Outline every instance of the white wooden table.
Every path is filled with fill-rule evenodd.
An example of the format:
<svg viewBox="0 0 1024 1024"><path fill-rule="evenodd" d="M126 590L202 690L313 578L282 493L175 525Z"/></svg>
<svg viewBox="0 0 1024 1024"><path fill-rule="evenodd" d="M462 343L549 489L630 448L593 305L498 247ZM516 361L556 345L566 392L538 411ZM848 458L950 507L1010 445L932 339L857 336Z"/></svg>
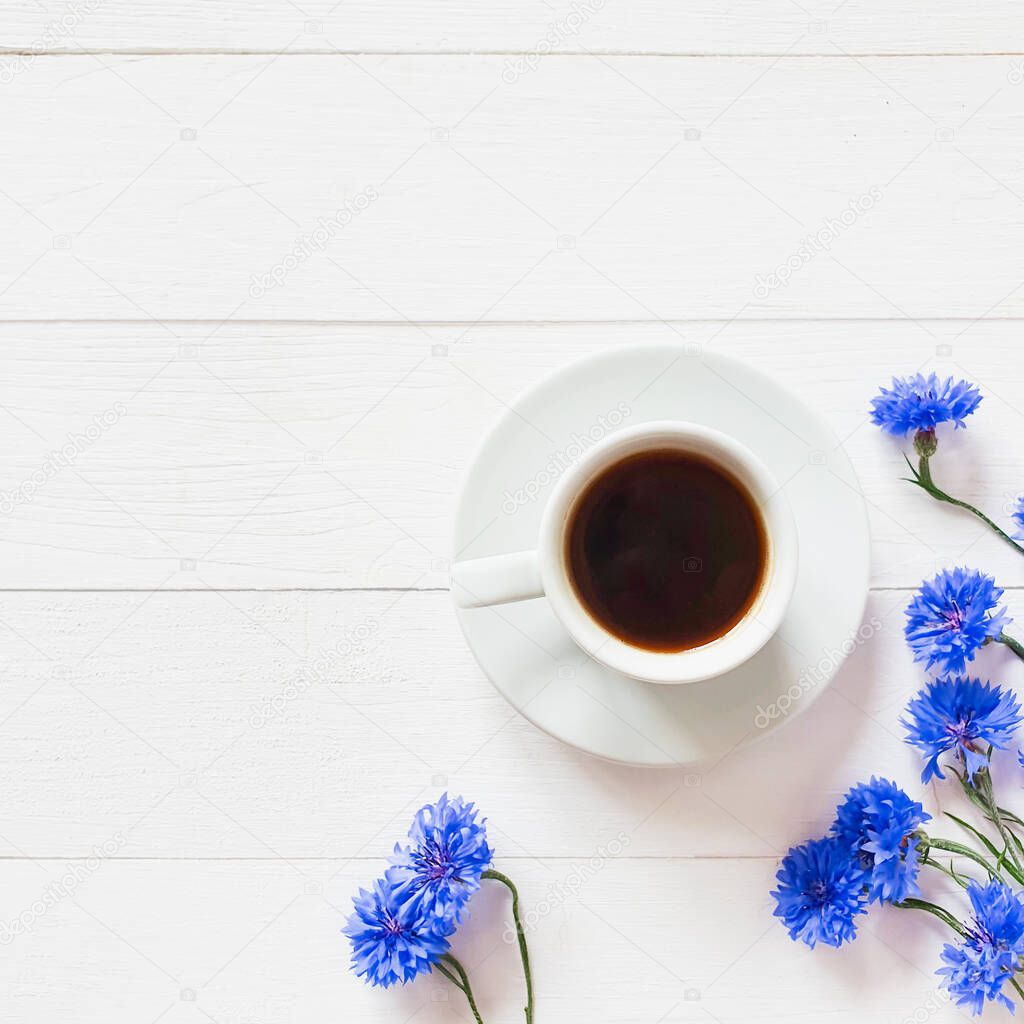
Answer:
<svg viewBox="0 0 1024 1024"><path fill-rule="evenodd" d="M0 330L3 414L0 741L0 926L28 920L20 935L0 931L4 1018L10 1022L283 1024L466 1021L466 1008L439 979L382 994L350 977L340 927L356 885L370 881L415 808L445 788L476 800L488 815L501 867L519 881L530 917L540 1024L954 1020L961 1014L934 1001L940 925L873 912L857 944L840 954L796 948L769 915L776 860L792 842L823 831L844 788L876 771L919 791L917 758L902 745L898 715L921 680L901 640L907 591L937 567L963 561L995 572L1024 620L1024 564L971 519L935 505L901 481L898 449L865 421L876 384L919 368L971 377L986 391L982 411L941 453L936 471L952 491L1001 515L1024 483L1021 452L1024 183L1024 11L1012 1L895 0L735 0L731 3L345 0L6 0L0 64ZM516 394L554 366L610 345L684 342L734 354L789 381L828 417L857 466L871 511L875 558L868 614L881 625L812 710L778 735L703 770L634 770L597 762L544 736L513 713L478 670L457 629L446 591L452 497L478 437ZM458 942L490 1024L522 1020L519 969L500 892L486 891ZM1022 670L997 650L983 658L984 674L1021 684ZM829 251L801 256L802 241L832 222ZM769 276L791 261L785 286Z"/></svg>

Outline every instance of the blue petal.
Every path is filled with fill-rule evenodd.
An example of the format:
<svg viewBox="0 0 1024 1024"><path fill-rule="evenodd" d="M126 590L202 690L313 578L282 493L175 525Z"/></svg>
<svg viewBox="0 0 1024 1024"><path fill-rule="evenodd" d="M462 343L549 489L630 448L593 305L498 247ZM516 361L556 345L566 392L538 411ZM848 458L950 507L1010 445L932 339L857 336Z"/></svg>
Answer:
<svg viewBox="0 0 1024 1024"><path fill-rule="evenodd" d="M905 635L916 661L925 661L928 668L938 664L943 674L961 673L985 643L998 637L1011 620L999 603L1003 593L992 577L965 568L940 571L933 579L923 582L906 609Z"/></svg>
<svg viewBox="0 0 1024 1024"><path fill-rule="evenodd" d="M958 428L964 426L966 417L975 411L983 398L973 384L963 380L954 382L952 376L941 382L935 373L926 377L920 374L911 377L893 378L891 390L883 387L871 403L871 416L874 423L892 435L903 436L911 431L934 430L940 423L951 422Z"/></svg>
<svg viewBox="0 0 1024 1024"><path fill-rule="evenodd" d="M423 913L432 915L452 932L460 923L470 897L479 889L482 875L491 865L493 852L487 841L486 822L478 819L476 807L459 797L450 798L444 793L435 803L426 805L417 812L409 832L410 845L396 848L392 862L403 880L405 897L420 902Z"/></svg>
<svg viewBox="0 0 1024 1024"><path fill-rule="evenodd" d="M930 819L920 803L914 801L894 783L886 779L872 777L870 781L853 787L839 806L830 833L843 841L867 873L870 901L900 902L907 897L918 894L917 877L919 870L917 840L911 835L919 826Z"/></svg>
<svg viewBox="0 0 1024 1024"><path fill-rule="evenodd" d="M847 844L834 836L808 842L792 848L783 860L777 874L778 888L771 893L777 904L773 915L780 918L791 939L803 942L813 949L817 943L837 947L856 938L855 917L865 912L865 873L855 861Z"/></svg>
<svg viewBox="0 0 1024 1024"><path fill-rule="evenodd" d="M448 939L432 919L403 897L402 880L394 869L389 869L382 878L376 881L371 890L361 890L353 900L355 910L342 930L352 945L352 970L372 986L387 988L397 983L406 984L421 974L430 972L434 963L448 950Z"/></svg>
<svg viewBox="0 0 1024 1024"><path fill-rule="evenodd" d="M968 893L975 916L959 946L947 944L940 955L943 965L937 972L947 990L958 1005L969 1007L973 1014L980 1015L986 1001L998 1002L1013 1010L1013 1004L1003 992L1004 985L1021 966L1024 953L1024 904L1005 884L995 880L984 886L973 880L968 884Z"/></svg>
<svg viewBox="0 0 1024 1024"><path fill-rule="evenodd" d="M921 751L927 759L921 779L926 783L933 777L943 777L937 765L941 755L950 754L962 764L969 778L986 765L985 748L989 745L1002 749L1009 745L1017 728L1024 720L1019 703L1013 694L989 683L965 676L932 681L911 700L901 721L907 732L907 742Z"/></svg>

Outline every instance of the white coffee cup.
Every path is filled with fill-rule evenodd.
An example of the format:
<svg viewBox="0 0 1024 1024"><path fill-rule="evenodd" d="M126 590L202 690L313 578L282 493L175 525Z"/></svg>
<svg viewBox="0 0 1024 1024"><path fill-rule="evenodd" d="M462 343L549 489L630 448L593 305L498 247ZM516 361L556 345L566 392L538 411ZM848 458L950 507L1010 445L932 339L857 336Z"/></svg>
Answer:
<svg viewBox="0 0 1024 1024"><path fill-rule="evenodd" d="M587 450L556 483L543 513L537 548L457 563L452 568L453 596L458 607L475 608L545 597L575 642L593 659L621 673L653 683L676 684L706 680L728 672L753 656L780 627L796 582L798 562L797 532L789 504L769 469L744 445L717 430L681 421L656 421L629 427L608 436ZM593 479L626 457L652 450L675 450L700 455L728 472L746 488L761 513L768 549L762 584L748 611L728 632L706 644L679 652L658 652L634 646L615 636L593 618L578 596L568 573L566 533L576 501Z"/></svg>

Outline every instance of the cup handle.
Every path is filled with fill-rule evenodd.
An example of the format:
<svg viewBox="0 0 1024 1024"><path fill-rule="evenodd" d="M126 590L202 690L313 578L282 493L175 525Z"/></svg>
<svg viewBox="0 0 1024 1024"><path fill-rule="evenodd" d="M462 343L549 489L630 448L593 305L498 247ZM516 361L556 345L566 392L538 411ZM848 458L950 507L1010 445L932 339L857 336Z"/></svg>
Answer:
<svg viewBox="0 0 1024 1024"><path fill-rule="evenodd" d="M474 608L522 601L540 597L544 594L537 551L521 551L456 563L452 566L451 577L452 592L456 606L463 608Z"/></svg>

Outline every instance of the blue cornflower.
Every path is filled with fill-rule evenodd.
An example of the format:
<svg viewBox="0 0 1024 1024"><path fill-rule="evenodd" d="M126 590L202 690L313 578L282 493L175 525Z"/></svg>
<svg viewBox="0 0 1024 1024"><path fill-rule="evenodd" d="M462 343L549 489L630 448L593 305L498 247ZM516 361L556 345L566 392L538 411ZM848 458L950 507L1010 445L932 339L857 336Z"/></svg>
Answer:
<svg viewBox="0 0 1024 1024"><path fill-rule="evenodd" d="M864 891L866 877L864 871L854 860L847 844L833 836L810 841L792 848L783 860L776 877L780 887L771 893L777 904L773 915L781 919L791 939L802 941L813 949L818 942L835 947L856 937L855 917L866 910Z"/></svg>
<svg viewBox="0 0 1024 1024"><path fill-rule="evenodd" d="M1004 628L1011 620L998 603L1004 591L997 587L993 578L977 571L964 568L940 571L934 578L923 583L906 609L905 636L913 652L915 661L925 661L928 669L938 662L943 673L961 673L983 644L1000 636Z"/></svg>
<svg viewBox="0 0 1024 1024"><path fill-rule="evenodd" d="M986 753L978 749L978 745L985 744L1001 749L1007 746L1022 719L1021 707L1013 694L989 683L965 676L933 681L910 701L906 710L909 717L901 720L907 731L907 741L921 750L928 758L921 780L926 783L933 777L945 778L938 766L938 758L949 751L963 763L968 779L973 780L973 775L987 765Z"/></svg>
<svg viewBox="0 0 1024 1024"><path fill-rule="evenodd" d="M1014 507L1011 513L1013 519L1019 528L1017 533L1014 535L1014 539L1020 541L1024 541L1024 493L1016 498Z"/></svg>
<svg viewBox="0 0 1024 1024"><path fill-rule="evenodd" d="M843 803L839 805L830 834L842 840L867 873L868 901L899 903L907 897L919 895L917 880L919 869L918 839L912 833L931 817L919 803L914 801L892 781L872 777L870 782L855 785L847 794Z"/></svg>
<svg viewBox="0 0 1024 1024"><path fill-rule="evenodd" d="M956 427L963 427L965 418L977 408L983 397L975 386L964 380L954 382L952 376L941 382L934 372L926 377L918 373L912 377L893 378L891 389L880 388L880 394L872 399L871 417L874 423L893 435L903 436L912 431L932 431L941 423L952 421Z"/></svg>
<svg viewBox="0 0 1024 1024"><path fill-rule="evenodd" d="M975 1016L981 1014L985 1000L1001 1002L1012 1011L1015 1005L1002 993L1003 986L1021 966L1024 953L1024 904L1006 885L996 879L983 886L971 879L967 890L974 913L974 920L968 925L966 934L960 946L945 944L941 957L944 964L936 973L943 977L942 984L959 1006L968 1005Z"/></svg>
<svg viewBox="0 0 1024 1024"><path fill-rule="evenodd" d="M397 982L408 983L421 974L430 972L432 966L448 949L447 937L439 930L437 921L424 912L418 901L408 899L398 873L390 868L381 879L377 880L370 891L361 889L353 901L355 909L343 929L352 944L352 970L373 986L387 988Z"/></svg>
<svg viewBox="0 0 1024 1024"><path fill-rule="evenodd" d="M484 819L477 820L476 806L458 797L450 799L443 793L436 803L424 806L416 815L408 834L412 846L396 846L393 863L405 880L408 892L424 905L424 911L445 920L451 929L455 927L469 898L479 889L483 873L491 866L493 852L488 843Z"/></svg>

